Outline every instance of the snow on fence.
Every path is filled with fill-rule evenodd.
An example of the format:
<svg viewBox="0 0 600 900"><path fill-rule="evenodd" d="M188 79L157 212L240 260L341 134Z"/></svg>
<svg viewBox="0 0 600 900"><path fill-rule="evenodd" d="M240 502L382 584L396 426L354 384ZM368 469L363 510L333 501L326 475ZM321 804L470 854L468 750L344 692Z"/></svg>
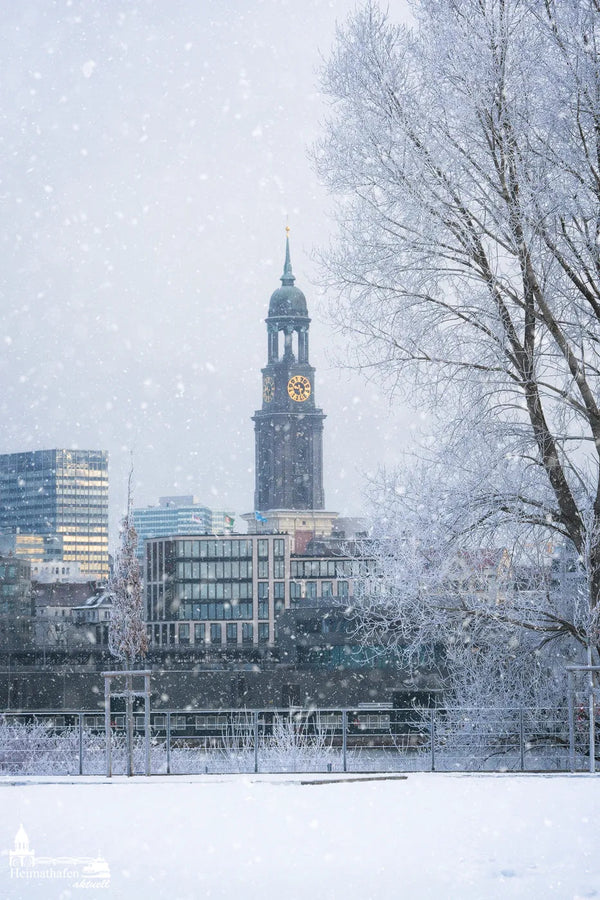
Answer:
<svg viewBox="0 0 600 900"><path fill-rule="evenodd" d="M158 774L329 772L481 771L556 771L583 770L589 767L589 723L585 709L575 709L571 719L568 708L536 709L423 709L361 708L353 710L290 709L286 710L205 710L163 711L151 713L151 773ZM104 715L80 711L13 712L0 713L0 775L75 775L106 773L106 744ZM127 733L124 715L111 715L112 772L123 775L127 770ZM134 773L145 771L144 715L135 716Z"/></svg>

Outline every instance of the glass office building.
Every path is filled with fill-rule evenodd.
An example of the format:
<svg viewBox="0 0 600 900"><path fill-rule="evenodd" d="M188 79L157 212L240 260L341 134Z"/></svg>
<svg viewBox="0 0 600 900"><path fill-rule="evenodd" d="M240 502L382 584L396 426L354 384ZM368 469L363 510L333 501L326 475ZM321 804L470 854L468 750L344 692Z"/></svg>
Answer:
<svg viewBox="0 0 600 900"><path fill-rule="evenodd" d="M108 455L107 451L54 449L0 455L0 532L4 535L38 535L56 556L56 547L62 545L62 561L67 562L78 562L82 573L92 578L105 579L109 573L108 546ZM27 542L16 541L15 552L20 555L19 546L25 547Z"/></svg>
<svg viewBox="0 0 600 900"><path fill-rule="evenodd" d="M148 539L174 535L207 534L228 534L233 531L234 519L233 511L213 510L201 505L193 495L177 495L159 498L159 505L133 509L133 523L138 536L137 556L141 564L145 557L144 542Z"/></svg>
<svg viewBox="0 0 600 900"><path fill-rule="evenodd" d="M285 573L289 570L290 539L288 535L232 535L226 538L196 535L185 538L149 539L146 544L145 586L149 643L153 646L196 645L199 649L208 646L231 649L274 644L276 618L290 603Z"/></svg>
<svg viewBox="0 0 600 900"><path fill-rule="evenodd" d="M305 606L318 606L321 617L331 605L343 606L351 601L354 579L366 571L366 561L328 554L318 557L292 555L292 539L290 534L278 534L218 536L196 535L147 540L144 573L148 635L150 646L157 647L192 646L196 649L229 650L275 645L277 641L277 624L281 615L287 610Z"/></svg>

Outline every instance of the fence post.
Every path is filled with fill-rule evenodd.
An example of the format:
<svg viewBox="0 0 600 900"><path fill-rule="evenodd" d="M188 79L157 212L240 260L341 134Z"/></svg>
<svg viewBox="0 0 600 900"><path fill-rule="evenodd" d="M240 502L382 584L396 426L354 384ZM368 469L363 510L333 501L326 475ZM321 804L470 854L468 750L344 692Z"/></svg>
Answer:
<svg viewBox="0 0 600 900"><path fill-rule="evenodd" d="M431 771L434 772L435 770L435 708L432 707L430 711L430 738L431 760Z"/></svg>
<svg viewBox="0 0 600 900"><path fill-rule="evenodd" d="M591 774L595 773L595 714L594 691L594 675L592 669L592 653L591 646L588 644L587 653L588 683L588 705L589 727L589 771Z"/></svg>
<svg viewBox="0 0 600 900"><path fill-rule="evenodd" d="M258 740L259 736L258 721L258 710L254 710L253 715L254 748L254 772L258 774Z"/></svg>
<svg viewBox="0 0 600 900"><path fill-rule="evenodd" d="M347 771L347 732L348 722L347 711L345 708L342 712L342 743L343 765L343 772L346 773Z"/></svg>
<svg viewBox="0 0 600 900"><path fill-rule="evenodd" d="M524 770L524 719L523 708L520 708L519 713L519 731L520 753L520 769L522 773Z"/></svg>
<svg viewBox="0 0 600 900"><path fill-rule="evenodd" d="M167 774L170 775L171 773L171 713L167 711L166 716L166 762Z"/></svg>
<svg viewBox="0 0 600 900"><path fill-rule="evenodd" d="M110 698L110 676L105 676L105 730L106 752L106 775L110 778L112 774L111 743L111 721Z"/></svg>
<svg viewBox="0 0 600 900"><path fill-rule="evenodd" d="M78 716L79 734L79 776L83 775L83 713L80 712Z"/></svg>
<svg viewBox="0 0 600 900"><path fill-rule="evenodd" d="M569 768L571 772L575 772L575 735L574 728L573 677L573 672L568 670L568 696L567 700L568 704L568 708L569 744Z"/></svg>
<svg viewBox="0 0 600 900"><path fill-rule="evenodd" d="M126 678L126 717L127 739L127 774L129 778L134 775L134 732L133 709L133 683L131 674L127 673Z"/></svg>
<svg viewBox="0 0 600 900"><path fill-rule="evenodd" d="M151 772L151 761L150 738L151 725L150 720L150 675L144 675L144 717L145 739L145 762L146 776L150 776Z"/></svg>

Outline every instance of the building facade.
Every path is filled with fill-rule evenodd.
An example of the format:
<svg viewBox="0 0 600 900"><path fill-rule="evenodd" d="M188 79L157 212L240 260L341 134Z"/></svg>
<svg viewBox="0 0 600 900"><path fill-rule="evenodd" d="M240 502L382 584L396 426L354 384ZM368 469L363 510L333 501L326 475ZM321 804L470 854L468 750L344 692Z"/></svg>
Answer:
<svg viewBox="0 0 600 900"><path fill-rule="evenodd" d="M44 651L59 649L67 652L78 649L81 645L90 646L91 643L81 629L74 626L74 610L87 604L91 598L95 598L104 593L96 581L80 582L47 582L33 581L32 591L35 613L35 645L37 649Z"/></svg>
<svg viewBox="0 0 600 900"><path fill-rule="evenodd" d="M308 597L327 604L340 601L344 603L352 597L352 574L358 573L359 561L337 556L305 557L292 555L292 540L290 534L212 536L205 535L149 540L146 545L145 593L149 643L154 647L194 647L199 650L228 651L277 648L278 622L284 612Z"/></svg>
<svg viewBox="0 0 600 900"><path fill-rule="evenodd" d="M15 542L15 553L30 558L24 536L29 536L34 559L39 562L57 560L79 563L83 574L91 578L107 578L109 573L108 546L108 455L106 451L54 449L0 455L0 532L5 538L13 535ZM44 557L44 546L48 549L49 557Z"/></svg>
<svg viewBox="0 0 600 900"><path fill-rule="evenodd" d="M33 581L43 583L85 583L89 582L89 577L82 574L80 564L75 562L66 563L61 561L56 562L38 562L36 561L31 563L31 575Z"/></svg>
<svg viewBox="0 0 600 900"><path fill-rule="evenodd" d="M289 569L290 536L268 536L234 535L223 537L197 535L186 538L172 538L147 541L145 582L148 635L152 646L194 645L199 649L227 647L231 650L273 644L276 617L289 603L289 580L286 585L286 573Z"/></svg>
<svg viewBox="0 0 600 900"><path fill-rule="evenodd" d="M133 522L138 538L137 556L141 563L144 558L144 543L146 539L180 535L192 535L200 533L211 534L227 534L232 532L235 520L232 512L207 508L201 504L191 495L160 497L158 506L136 508L132 510Z"/></svg>
<svg viewBox="0 0 600 900"><path fill-rule="evenodd" d="M34 610L32 594L31 567L29 561L13 557L2 557L0 559L0 651L7 652L29 647L33 641Z"/></svg>

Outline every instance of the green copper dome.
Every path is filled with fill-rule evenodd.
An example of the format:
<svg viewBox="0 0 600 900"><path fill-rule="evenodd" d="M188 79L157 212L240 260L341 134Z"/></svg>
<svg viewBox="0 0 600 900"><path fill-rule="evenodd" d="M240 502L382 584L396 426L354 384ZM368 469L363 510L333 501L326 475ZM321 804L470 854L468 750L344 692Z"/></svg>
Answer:
<svg viewBox="0 0 600 900"><path fill-rule="evenodd" d="M289 245L289 237L286 237L286 253L283 273L281 277L282 287L275 290L270 299L268 317L308 317L307 305L305 296L301 290L294 286L295 278L292 272Z"/></svg>

